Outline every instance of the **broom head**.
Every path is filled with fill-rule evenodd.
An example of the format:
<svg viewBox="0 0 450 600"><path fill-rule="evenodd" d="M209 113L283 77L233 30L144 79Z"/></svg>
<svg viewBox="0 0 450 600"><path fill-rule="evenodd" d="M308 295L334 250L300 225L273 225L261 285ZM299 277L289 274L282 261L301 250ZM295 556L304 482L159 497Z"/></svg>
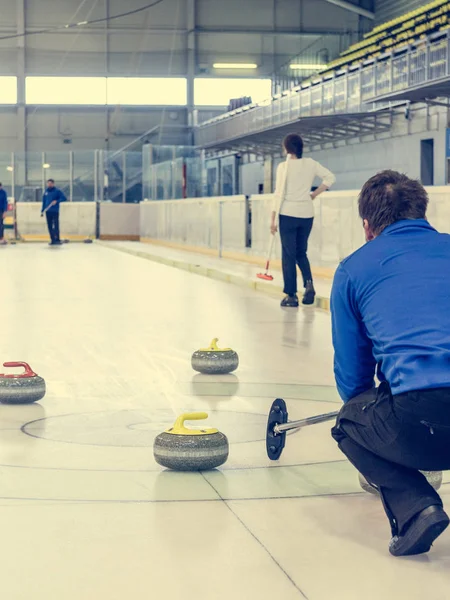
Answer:
<svg viewBox="0 0 450 600"><path fill-rule="evenodd" d="M257 277L261 279L269 281L273 281L273 276L267 273L267 272L265 273L261 273L257 274Z"/></svg>

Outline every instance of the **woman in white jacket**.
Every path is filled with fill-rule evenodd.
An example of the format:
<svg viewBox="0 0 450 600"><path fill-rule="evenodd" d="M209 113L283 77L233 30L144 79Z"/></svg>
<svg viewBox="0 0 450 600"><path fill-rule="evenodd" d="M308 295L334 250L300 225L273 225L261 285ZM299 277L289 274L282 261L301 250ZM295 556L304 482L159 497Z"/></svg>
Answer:
<svg viewBox="0 0 450 600"><path fill-rule="evenodd" d="M303 298L303 304L314 304L315 293L310 265L307 255L308 239L312 229L314 217L314 209L313 200L332 185L335 181L335 176L327 169L311 158L303 158L303 140L298 134L290 134L283 141L284 148L290 159L280 164L277 171L271 227L272 234L276 233L279 228L275 218L279 213L279 227L282 246L282 261L285 297L281 303L282 307L298 307L299 303L297 292L297 278L296 265L298 265L302 274L305 291ZM311 194L311 189L316 177L322 179L322 184Z"/></svg>

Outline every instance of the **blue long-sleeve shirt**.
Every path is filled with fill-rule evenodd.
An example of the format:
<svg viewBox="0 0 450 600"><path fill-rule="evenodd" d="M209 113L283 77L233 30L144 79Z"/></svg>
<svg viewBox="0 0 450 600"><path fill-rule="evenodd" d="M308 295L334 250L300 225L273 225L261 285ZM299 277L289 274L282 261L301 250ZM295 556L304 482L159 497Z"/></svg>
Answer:
<svg viewBox="0 0 450 600"><path fill-rule="evenodd" d="M0 189L0 215L4 214L7 210L8 206L7 195L6 191L4 189Z"/></svg>
<svg viewBox="0 0 450 600"><path fill-rule="evenodd" d="M60 204L61 202L65 202L66 198L63 192L54 186L53 188L47 188L43 196L41 213L52 203L52 202L56 200L56 204L48 209L48 212L59 212Z"/></svg>
<svg viewBox="0 0 450 600"><path fill-rule="evenodd" d="M394 395L410 391L450 386L450 236L438 233L426 220L402 220L386 228L381 235L365 245L341 263L335 275L331 298L333 344L335 351L334 369L338 391L344 402L374 386L375 371L380 381L387 380Z"/></svg>

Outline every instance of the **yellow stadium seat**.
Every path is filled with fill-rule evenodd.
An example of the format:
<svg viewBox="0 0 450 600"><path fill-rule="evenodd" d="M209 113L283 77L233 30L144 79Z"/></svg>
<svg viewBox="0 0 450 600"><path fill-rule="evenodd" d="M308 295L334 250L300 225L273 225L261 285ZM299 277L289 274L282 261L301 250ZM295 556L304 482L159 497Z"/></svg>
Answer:
<svg viewBox="0 0 450 600"><path fill-rule="evenodd" d="M365 60L379 56L384 53L402 48L414 41L422 39L432 30L443 31L450 28L450 0L435 0L426 5L378 26L364 36L362 40L352 45L337 58L327 65L326 72L357 64Z"/></svg>

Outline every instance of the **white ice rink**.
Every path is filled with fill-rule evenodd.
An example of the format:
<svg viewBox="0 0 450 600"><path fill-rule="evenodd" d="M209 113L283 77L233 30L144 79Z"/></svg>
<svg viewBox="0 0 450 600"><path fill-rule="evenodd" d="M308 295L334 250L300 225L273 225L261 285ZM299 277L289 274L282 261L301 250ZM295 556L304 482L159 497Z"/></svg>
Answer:
<svg viewBox="0 0 450 600"><path fill-rule="evenodd" d="M329 314L312 309L282 312L277 301L248 290L170 268L98 245L71 244L53 249L39 243L0 248L2 313L1 361L23 360L47 380L47 395L39 404L18 407L0 406L0 591L5 600L280 600L448 600L450 596L450 534L445 533L428 556L395 560L388 553L389 527L379 500L360 491L356 473L330 438L330 423L311 427L289 437L280 463L272 463L266 458L264 437L268 410L275 396L286 398L292 419L336 410L340 405L333 387ZM205 409L210 415L208 423L224 432L230 439L230 459L219 471L187 474L164 471L152 460L153 437L171 425L179 412ZM197 375L190 369L190 354L214 338L238 351L242 365L235 375L214 378ZM449 499L450 485L442 488L444 502Z"/></svg>

